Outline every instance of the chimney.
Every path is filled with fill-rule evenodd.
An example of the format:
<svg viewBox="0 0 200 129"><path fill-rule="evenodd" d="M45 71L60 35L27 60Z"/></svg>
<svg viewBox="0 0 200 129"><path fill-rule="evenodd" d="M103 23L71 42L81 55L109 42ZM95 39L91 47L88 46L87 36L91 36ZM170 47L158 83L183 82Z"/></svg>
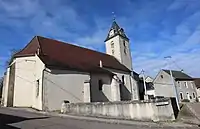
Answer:
<svg viewBox="0 0 200 129"><path fill-rule="evenodd" d="M37 55L40 55L40 48L38 47L37 51Z"/></svg>
<svg viewBox="0 0 200 129"><path fill-rule="evenodd" d="M103 65L101 59L100 62L100 66L102 69Z"/></svg>

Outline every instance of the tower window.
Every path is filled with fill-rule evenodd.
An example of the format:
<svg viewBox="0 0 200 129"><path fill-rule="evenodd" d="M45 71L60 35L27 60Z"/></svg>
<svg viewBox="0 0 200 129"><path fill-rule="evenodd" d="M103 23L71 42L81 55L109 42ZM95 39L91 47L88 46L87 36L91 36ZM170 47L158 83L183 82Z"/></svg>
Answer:
<svg viewBox="0 0 200 129"><path fill-rule="evenodd" d="M124 48L124 52L125 56L127 54L126 47L126 43L124 39L123 41Z"/></svg>
<svg viewBox="0 0 200 129"><path fill-rule="evenodd" d="M126 47L126 43L124 39L123 42L124 47Z"/></svg>
<svg viewBox="0 0 200 129"><path fill-rule="evenodd" d="M125 47L124 49L124 54L126 55L127 54L126 49Z"/></svg>
<svg viewBox="0 0 200 129"><path fill-rule="evenodd" d="M112 50L112 55L114 55L114 50Z"/></svg>
<svg viewBox="0 0 200 129"><path fill-rule="evenodd" d="M111 48L114 48L114 42L112 40L111 44Z"/></svg>

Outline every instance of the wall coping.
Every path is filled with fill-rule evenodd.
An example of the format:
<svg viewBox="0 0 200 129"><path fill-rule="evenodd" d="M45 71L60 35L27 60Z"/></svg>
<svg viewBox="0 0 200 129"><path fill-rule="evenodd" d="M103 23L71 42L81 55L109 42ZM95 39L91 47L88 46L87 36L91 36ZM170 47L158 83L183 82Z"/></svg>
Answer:
<svg viewBox="0 0 200 129"><path fill-rule="evenodd" d="M101 104L105 105L116 104L138 104L153 103L160 103L167 104L165 103L169 102L170 98L159 98L161 99L146 100L141 101L137 100L127 101L119 101L109 102L111 101L107 102L96 102L82 103L65 103L68 105L97 105Z"/></svg>

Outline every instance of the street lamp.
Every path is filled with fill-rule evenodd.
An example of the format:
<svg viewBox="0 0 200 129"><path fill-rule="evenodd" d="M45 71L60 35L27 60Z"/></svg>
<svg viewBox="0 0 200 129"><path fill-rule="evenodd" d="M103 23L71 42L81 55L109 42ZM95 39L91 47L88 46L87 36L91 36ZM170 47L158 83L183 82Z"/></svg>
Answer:
<svg viewBox="0 0 200 129"><path fill-rule="evenodd" d="M175 91L175 96L177 104L178 109L180 110L179 102L178 97L178 95L176 87L174 83L173 75L172 74L172 70L169 68L171 79L172 84ZM163 58L170 60L172 57L170 56L167 56Z"/></svg>

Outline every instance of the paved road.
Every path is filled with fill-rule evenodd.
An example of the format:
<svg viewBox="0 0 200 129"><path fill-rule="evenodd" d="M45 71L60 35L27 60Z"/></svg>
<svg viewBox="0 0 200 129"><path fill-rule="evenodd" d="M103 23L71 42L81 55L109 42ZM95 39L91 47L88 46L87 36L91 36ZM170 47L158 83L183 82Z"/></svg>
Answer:
<svg viewBox="0 0 200 129"><path fill-rule="evenodd" d="M37 113L20 110L5 108L0 108L0 129L158 129L162 128L162 127L156 124L154 124L150 125L139 122L135 122L135 124L114 124L103 122L89 120L85 120L77 118L65 117L64 118L56 116L52 116L44 115ZM163 127L166 129L170 129L173 127ZM182 128L184 127L180 127L178 128ZM194 127L194 129L198 128Z"/></svg>

